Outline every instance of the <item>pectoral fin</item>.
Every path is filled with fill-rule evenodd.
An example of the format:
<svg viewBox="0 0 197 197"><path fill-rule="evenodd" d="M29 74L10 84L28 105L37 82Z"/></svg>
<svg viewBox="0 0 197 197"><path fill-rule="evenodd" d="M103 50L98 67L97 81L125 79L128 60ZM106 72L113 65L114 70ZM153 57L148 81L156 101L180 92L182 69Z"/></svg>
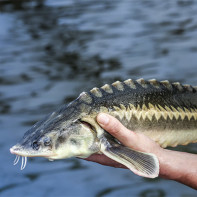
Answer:
<svg viewBox="0 0 197 197"><path fill-rule="evenodd" d="M153 178L157 177L159 174L159 162L157 158L154 154L148 153L139 152L132 149L124 146L120 144L115 144L106 147L104 144L101 148L103 153L104 154L110 158L126 166L127 167L136 174L144 177Z"/></svg>

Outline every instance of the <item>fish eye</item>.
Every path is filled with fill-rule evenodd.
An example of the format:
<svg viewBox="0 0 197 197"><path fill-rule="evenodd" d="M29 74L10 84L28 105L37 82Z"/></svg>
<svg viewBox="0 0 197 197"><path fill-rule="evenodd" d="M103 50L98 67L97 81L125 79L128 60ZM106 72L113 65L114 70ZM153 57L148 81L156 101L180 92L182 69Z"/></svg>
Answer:
<svg viewBox="0 0 197 197"><path fill-rule="evenodd" d="M34 150L38 150L40 148L40 144L36 141L35 140L32 144L32 146Z"/></svg>
<svg viewBox="0 0 197 197"><path fill-rule="evenodd" d="M45 146L49 146L51 143L51 139L48 137L46 137L46 139L45 137L43 141Z"/></svg>

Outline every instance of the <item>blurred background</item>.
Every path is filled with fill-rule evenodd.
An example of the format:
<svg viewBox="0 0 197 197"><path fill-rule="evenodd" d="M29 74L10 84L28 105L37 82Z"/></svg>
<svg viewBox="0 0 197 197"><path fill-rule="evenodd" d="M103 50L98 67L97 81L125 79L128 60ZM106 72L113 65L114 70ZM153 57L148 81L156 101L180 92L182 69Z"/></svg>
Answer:
<svg viewBox="0 0 197 197"><path fill-rule="evenodd" d="M29 158L26 169L20 172L20 164L13 166L14 156L9 153L9 148L16 143L33 124L64 103L68 103L74 99L82 92L94 87L119 80L143 78L147 79L154 78L161 80L179 81L197 86L197 1L187 0L127 0L123 1L113 0L48 0L44 1L0 0L0 156L0 196L35 196L39 197L48 196L71 197L77 196L81 197L122 196L157 197L171 196L176 197L193 197L197 194L195 190L175 182L159 178L152 180L139 177L126 170L112 168L74 158L70 159L51 162L43 158ZM188 146L177 148L180 150L197 153L197 146L193 144Z"/></svg>

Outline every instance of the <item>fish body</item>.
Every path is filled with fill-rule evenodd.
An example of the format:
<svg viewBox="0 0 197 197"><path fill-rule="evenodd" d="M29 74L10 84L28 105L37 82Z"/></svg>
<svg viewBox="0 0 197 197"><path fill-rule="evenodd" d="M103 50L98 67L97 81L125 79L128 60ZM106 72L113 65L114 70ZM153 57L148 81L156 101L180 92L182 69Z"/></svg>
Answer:
<svg viewBox="0 0 197 197"><path fill-rule="evenodd" d="M94 88L88 92L82 92L77 99L69 104L62 107L34 125L30 130L26 132L23 138L18 144L11 148L11 153L25 157L40 156L50 159L60 159L72 157L78 157L85 158L95 153L104 154L110 158L126 166L135 173L142 176L152 178L157 177L159 173L159 163L157 157L150 153L145 153L136 151L124 146L116 139L99 126L95 119L99 112L103 112L111 115L117 118L124 126L133 131L139 133L143 133L158 143L161 147L184 145L197 141L197 87L193 87L189 85L183 85L177 82L173 83L166 81L158 81L154 79L146 81L144 79L134 80L129 79L123 82L116 81L112 85L107 84L99 88Z"/></svg>

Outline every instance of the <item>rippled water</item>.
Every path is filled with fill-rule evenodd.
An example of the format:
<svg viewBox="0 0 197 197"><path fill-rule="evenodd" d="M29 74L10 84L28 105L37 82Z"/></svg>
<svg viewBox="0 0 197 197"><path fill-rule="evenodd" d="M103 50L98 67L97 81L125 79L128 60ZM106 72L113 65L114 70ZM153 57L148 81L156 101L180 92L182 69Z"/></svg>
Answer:
<svg viewBox="0 0 197 197"><path fill-rule="evenodd" d="M166 79L197 85L197 1L174 0L130 1L107 1L77 0L57 1L49 0L47 1L32 1L24 3L23 1L0 1L0 149L1 153L0 172L0 196L129 196L151 197L178 196L196 196L196 191L178 183L159 178L154 180L142 178L135 175L127 170L110 168L97 164L76 159L70 159L50 162L42 158L29 158L26 169L20 172L20 165L13 166L14 156L9 153L9 149L24 133L31 125L59 106L76 98L81 91L107 83L130 78L136 79L142 77L146 79L155 78L161 80ZM197 145L189 145L182 150L197 153Z"/></svg>

